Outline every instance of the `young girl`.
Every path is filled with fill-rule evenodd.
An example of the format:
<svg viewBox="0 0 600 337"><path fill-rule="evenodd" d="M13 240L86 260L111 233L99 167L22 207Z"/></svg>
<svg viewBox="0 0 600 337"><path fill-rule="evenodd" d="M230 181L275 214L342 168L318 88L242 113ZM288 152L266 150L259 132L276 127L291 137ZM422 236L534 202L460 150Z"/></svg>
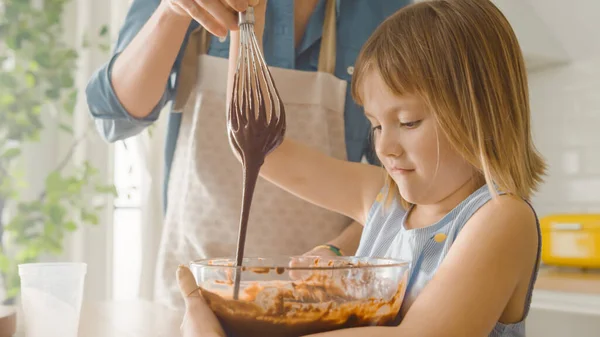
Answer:
<svg viewBox="0 0 600 337"><path fill-rule="evenodd" d="M262 169L263 177L294 194L313 203L349 216L365 226L357 255L389 257L412 260L413 268L405 300L401 309L402 321L398 327L372 327L343 330L322 334L329 337L342 336L447 336L525 336L524 325L537 272L540 248L539 228L535 214L527 201L541 180L546 166L533 145L530 133L530 113L525 65L517 40L508 22L498 9L488 0L441 0L418 3L399 11L380 26L364 46L355 67L352 84L355 100L364 106L366 116L370 120L377 154L385 170L385 180L377 167L333 159L288 139L268 157ZM194 321L202 327L197 336L219 335L222 331L200 297L189 307L184 331L194 333Z"/></svg>

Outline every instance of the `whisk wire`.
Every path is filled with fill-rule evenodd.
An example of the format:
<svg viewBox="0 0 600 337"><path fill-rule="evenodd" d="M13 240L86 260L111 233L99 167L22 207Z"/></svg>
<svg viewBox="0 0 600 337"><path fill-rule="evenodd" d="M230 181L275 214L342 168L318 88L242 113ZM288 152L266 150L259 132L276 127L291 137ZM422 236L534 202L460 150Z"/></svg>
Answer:
<svg viewBox="0 0 600 337"><path fill-rule="evenodd" d="M261 105L266 105L264 110L267 112L265 123L270 123L272 118L279 118L281 114L280 102L274 82L262 53L254 32L253 24L242 22L240 25L240 43L239 58L237 66L237 71L239 75L239 81L234 81L234 86L240 94L233 97L241 106L245 103L255 111L261 111ZM254 118L260 119L256 112Z"/></svg>

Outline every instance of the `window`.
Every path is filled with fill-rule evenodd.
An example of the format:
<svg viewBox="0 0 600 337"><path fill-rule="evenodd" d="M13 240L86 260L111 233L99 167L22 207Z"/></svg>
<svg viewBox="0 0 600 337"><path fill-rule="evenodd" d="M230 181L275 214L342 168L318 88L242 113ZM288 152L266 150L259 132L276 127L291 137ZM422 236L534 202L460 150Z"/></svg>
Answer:
<svg viewBox="0 0 600 337"><path fill-rule="evenodd" d="M140 193L141 175L141 163L132 148L127 147L135 141L128 142L119 142L115 144L114 157L114 180L119 196L114 203L113 228L113 274L112 299L117 300L127 300L137 298L139 293L139 285L142 262L141 251L141 197Z"/></svg>
<svg viewBox="0 0 600 337"><path fill-rule="evenodd" d="M112 227L112 300L125 300L137 298L139 294L139 286L142 263L141 250L142 241L141 234L141 200L140 187L142 179L142 165L135 151L135 138L114 144L114 183L117 189L118 197L114 202L114 209ZM111 15L110 26L112 42L116 41L118 32L132 3L132 0L110 0Z"/></svg>

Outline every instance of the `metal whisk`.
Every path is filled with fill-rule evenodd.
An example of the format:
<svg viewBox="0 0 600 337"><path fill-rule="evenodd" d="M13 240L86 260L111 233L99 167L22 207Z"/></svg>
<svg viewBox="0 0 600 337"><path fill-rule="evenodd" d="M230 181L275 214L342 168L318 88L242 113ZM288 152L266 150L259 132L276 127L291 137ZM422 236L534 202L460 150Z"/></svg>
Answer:
<svg viewBox="0 0 600 337"><path fill-rule="evenodd" d="M284 107L269 70L261 51L254 32L255 17L253 8L249 7L247 11L239 14L240 40L239 57L234 80L232 97L228 113L228 132L229 140L234 151L243 164L244 172L243 180L244 184L242 208L236 256L236 271L234 291L234 299L238 299L242 263L243 259L248 220L252 197L260 169L266 156L283 142L286 126Z"/></svg>

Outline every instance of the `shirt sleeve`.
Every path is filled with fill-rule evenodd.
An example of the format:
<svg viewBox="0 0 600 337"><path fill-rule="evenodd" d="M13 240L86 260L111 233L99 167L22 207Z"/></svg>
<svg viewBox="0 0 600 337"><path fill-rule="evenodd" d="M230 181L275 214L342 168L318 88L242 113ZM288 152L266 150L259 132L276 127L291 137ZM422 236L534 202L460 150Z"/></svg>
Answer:
<svg viewBox="0 0 600 337"><path fill-rule="evenodd" d="M96 70L88 82L86 89L87 102L90 113L94 120L98 131L108 142L115 142L136 135L157 120L162 109L174 97L174 88L173 81L169 79L162 97L149 115L143 118L135 118L127 112L117 97L111 82L112 66L119 55L129 44L145 24L160 4L160 0L134 0L128 12L123 25L119 33L117 42L112 55L109 61ZM174 75L181 61L182 53L190 31L188 28L188 32L170 74Z"/></svg>

